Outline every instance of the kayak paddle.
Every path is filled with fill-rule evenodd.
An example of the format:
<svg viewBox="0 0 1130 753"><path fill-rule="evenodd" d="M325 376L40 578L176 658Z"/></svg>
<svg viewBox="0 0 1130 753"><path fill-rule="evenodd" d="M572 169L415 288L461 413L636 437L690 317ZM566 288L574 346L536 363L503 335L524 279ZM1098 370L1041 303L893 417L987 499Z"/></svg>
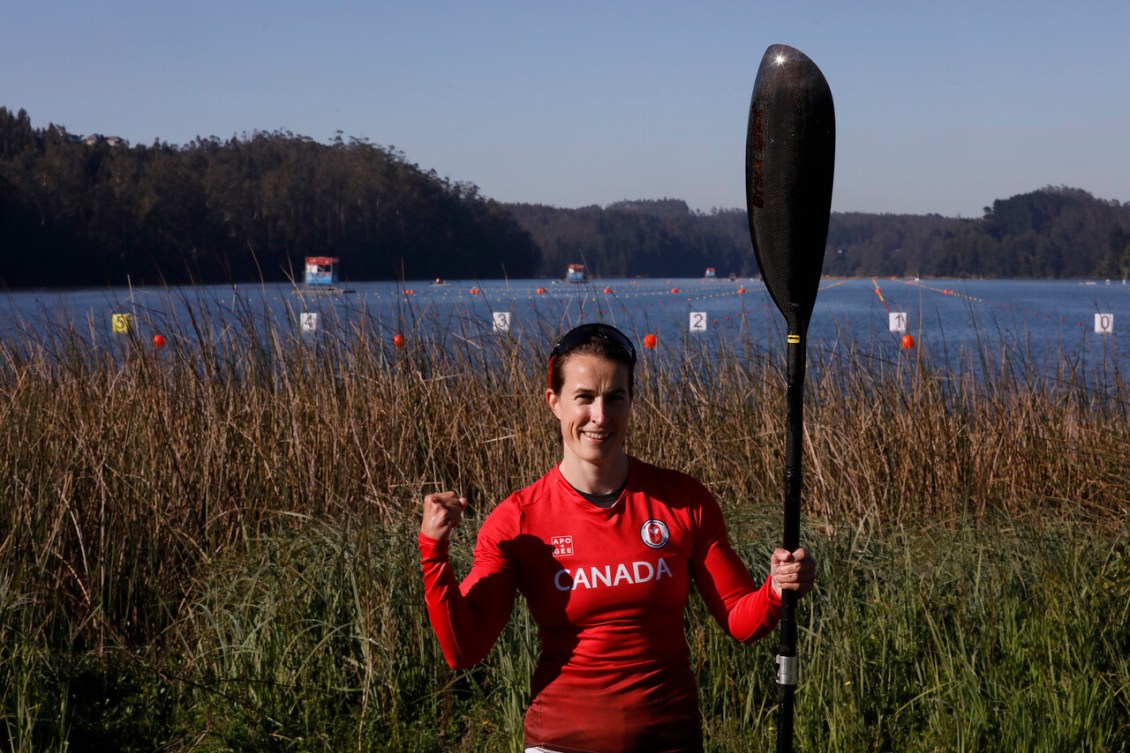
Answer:
<svg viewBox="0 0 1130 753"><path fill-rule="evenodd" d="M747 131L746 158L747 211L753 248L766 288L787 322L787 422L784 479L784 524L783 547L790 552L798 549L802 478L803 394L808 326L818 290L827 237L833 181L835 141L835 120L832 96L822 72L804 53L783 44L769 46L760 64L754 86ZM776 674L779 694L777 753L792 752L794 697L797 674L796 637L796 592L784 591Z"/></svg>

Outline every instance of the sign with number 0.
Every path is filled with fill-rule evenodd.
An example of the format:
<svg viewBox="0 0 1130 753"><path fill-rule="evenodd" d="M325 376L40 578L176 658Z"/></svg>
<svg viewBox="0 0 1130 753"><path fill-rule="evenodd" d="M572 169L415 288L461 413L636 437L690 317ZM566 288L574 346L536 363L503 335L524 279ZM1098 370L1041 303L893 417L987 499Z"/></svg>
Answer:
<svg viewBox="0 0 1130 753"><path fill-rule="evenodd" d="M1096 313L1094 320L1095 333L1106 334L1113 334L1113 314L1109 313Z"/></svg>

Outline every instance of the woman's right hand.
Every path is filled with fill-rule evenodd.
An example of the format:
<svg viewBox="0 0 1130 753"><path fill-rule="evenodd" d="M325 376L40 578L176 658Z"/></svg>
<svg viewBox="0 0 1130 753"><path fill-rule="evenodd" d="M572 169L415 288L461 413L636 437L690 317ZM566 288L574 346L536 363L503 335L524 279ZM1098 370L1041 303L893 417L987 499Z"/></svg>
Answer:
<svg viewBox="0 0 1130 753"><path fill-rule="evenodd" d="M453 530L460 525L468 500L464 497L460 497L450 491L428 494L424 499L423 518L421 528L421 534L438 541L448 541Z"/></svg>

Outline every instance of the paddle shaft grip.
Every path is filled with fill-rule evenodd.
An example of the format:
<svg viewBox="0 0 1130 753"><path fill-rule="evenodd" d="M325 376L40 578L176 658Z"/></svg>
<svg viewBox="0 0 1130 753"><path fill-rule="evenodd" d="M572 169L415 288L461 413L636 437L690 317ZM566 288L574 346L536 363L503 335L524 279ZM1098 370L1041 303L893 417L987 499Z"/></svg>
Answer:
<svg viewBox="0 0 1130 753"><path fill-rule="evenodd" d="M799 333L789 333L787 351L787 390L786 394L787 414L786 449L784 480L784 517L783 548L791 552L799 547L803 444L803 393L806 364L806 333L802 327ZM782 615L779 627L778 671L777 676L779 696L778 715L777 753L788 753L792 751L797 654L796 649L797 630L796 621L797 593L790 590L782 593Z"/></svg>

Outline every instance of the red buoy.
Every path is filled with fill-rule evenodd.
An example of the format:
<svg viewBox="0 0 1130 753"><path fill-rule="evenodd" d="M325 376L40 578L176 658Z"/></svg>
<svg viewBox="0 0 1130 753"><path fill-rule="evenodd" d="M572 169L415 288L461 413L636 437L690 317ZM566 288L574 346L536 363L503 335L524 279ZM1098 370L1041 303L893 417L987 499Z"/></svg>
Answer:
<svg viewBox="0 0 1130 753"><path fill-rule="evenodd" d="M649 333L644 336L643 341L645 348L651 349L656 347L657 343L657 338L655 334Z"/></svg>
<svg viewBox="0 0 1130 753"><path fill-rule="evenodd" d="M161 334L157 334L153 336L152 341L153 347L159 349L164 347L166 343L165 339Z"/></svg>
<svg viewBox="0 0 1130 753"><path fill-rule="evenodd" d="M404 344L404 338L401 333L397 333L392 337L393 345L397 348L402 348Z"/></svg>
<svg viewBox="0 0 1130 753"><path fill-rule="evenodd" d="M901 347L908 350L915 347L915 340L913 336L909 334L904 334L901 340Z"/></svg>

